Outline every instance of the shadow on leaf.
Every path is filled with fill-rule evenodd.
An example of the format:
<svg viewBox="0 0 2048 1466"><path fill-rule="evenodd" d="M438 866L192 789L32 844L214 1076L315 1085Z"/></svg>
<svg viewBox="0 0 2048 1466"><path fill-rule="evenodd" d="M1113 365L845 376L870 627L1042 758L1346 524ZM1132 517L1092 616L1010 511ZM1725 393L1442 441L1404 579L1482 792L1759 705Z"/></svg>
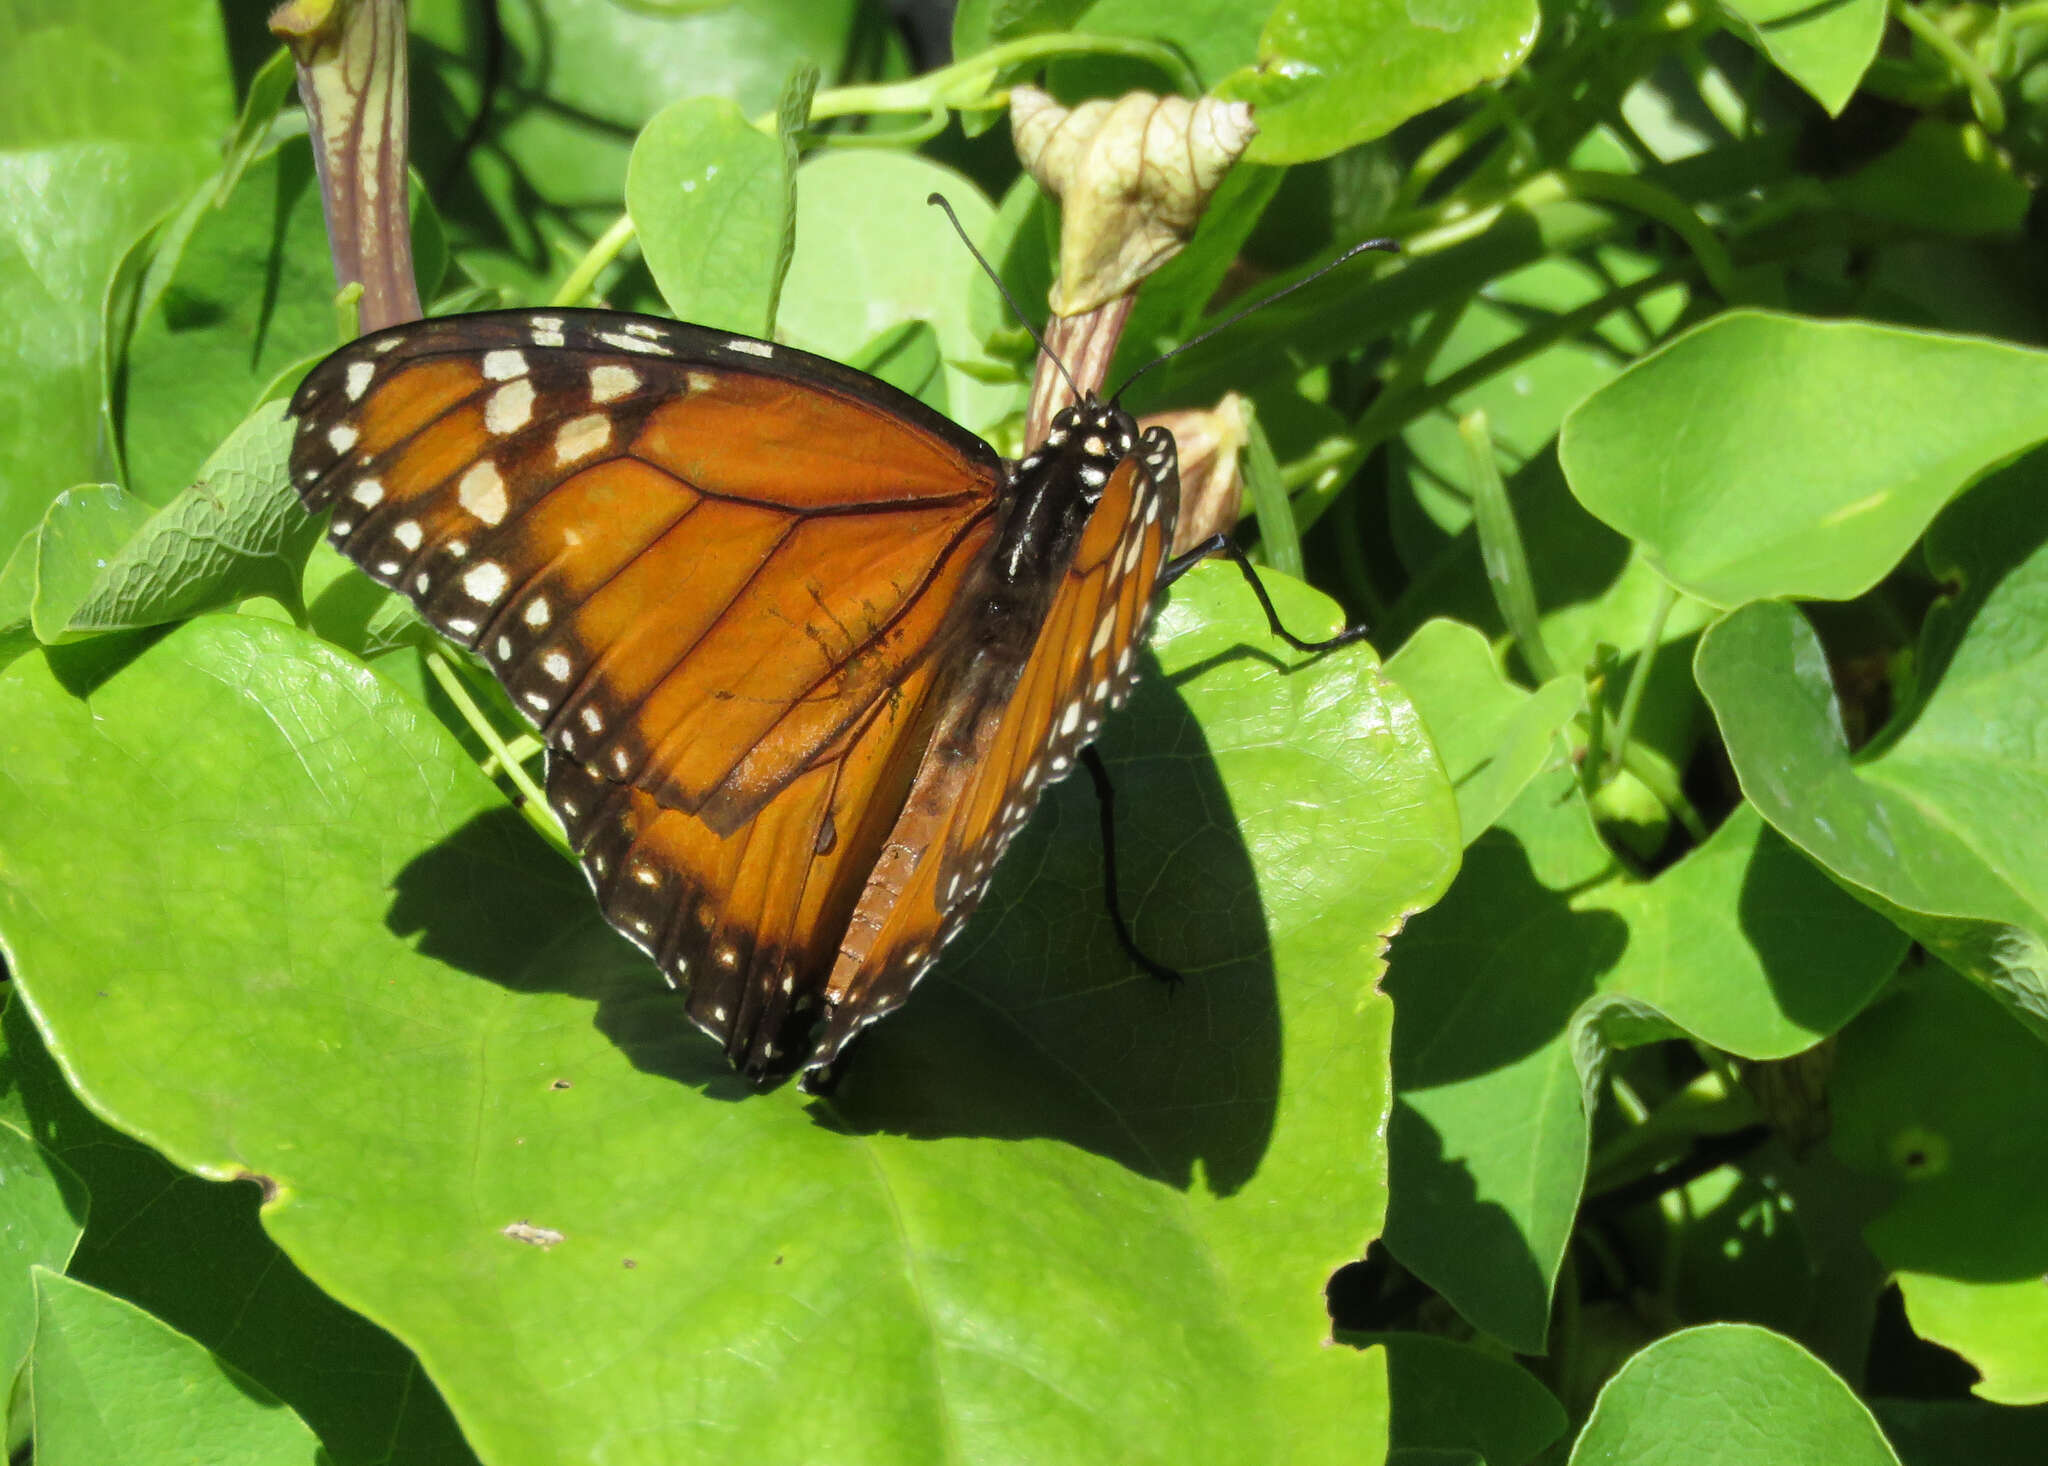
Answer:
<svg viewBox="0 0 2048 1466"><path fill-rule="evenodd" d="M1271 950L1255 874L1205 739L1184 702L1154 669L1127 712L1106 729L1102 747L1117 789L1120 888L1139 943L1188 979L1173 989L1138 971L1117 943L1104 898L1097 804L1084 778L1054 788L1002 864L988 900L902 1014L867 1031L831 1099L812 1102L813 1119L830 1130L930 1138L1056 1139L1103 1155L1141 1174L1185 1189L1200 1165L1209 1189L1227 1195L1254 1175L1271 1137L1281 1078L1279 1011ZM516 992L560 992L595 1004L594 1024L636 1067L732 1102L754 1095L713 1042L686 1022L680 1002L646 959L604 925L583 882L508 807L474 819L403 869L386 924L429 956Z"/></svg>

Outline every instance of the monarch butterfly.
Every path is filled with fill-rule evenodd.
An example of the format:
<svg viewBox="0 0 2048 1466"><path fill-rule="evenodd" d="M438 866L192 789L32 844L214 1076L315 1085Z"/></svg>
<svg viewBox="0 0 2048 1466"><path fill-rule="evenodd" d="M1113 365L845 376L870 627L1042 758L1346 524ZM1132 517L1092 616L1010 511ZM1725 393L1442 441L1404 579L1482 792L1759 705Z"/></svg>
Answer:
<svg viewBox="0 0 2048 1466"><path fill-rule="evenodd" d="M1158 586L1178 571L1169 556L1180 493L1172 435L1092 398L1060 411L1040 444L1016 463L914 399L861 372L783 345L666 320L602 310L485 312L409 323L360 338L316 366L295 394L291 478L309 511L331 510L330 540L378 581L409 596L432 627L480 656L547 742L547 794L607 918L686 993L687 1014L756 1082L825 1071L858 1030L896 1008L973 911L1007 842L1131 689Z"/></svg>

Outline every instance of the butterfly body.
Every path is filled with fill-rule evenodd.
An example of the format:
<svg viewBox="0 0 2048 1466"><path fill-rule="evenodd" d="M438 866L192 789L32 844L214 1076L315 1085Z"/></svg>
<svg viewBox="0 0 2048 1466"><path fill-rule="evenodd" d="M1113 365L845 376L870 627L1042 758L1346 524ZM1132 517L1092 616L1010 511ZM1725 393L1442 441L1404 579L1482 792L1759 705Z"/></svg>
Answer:
<svg viewBox="0 0 2048 1466"><path fill-rule="evenodd" d="M488 313L420 322L362 338L316 367L296 394L292 480L311 510L333 509L330 539L375 578L412 598L430 624L479 655L548 743L548 795L607 917L685 991L688 1014L757 1079L827 1066L859 1028L895 1008L976 906L1000 851L1130 686L1178 503L1172 439L1106 404L1063 411L1042 443L1017 464L908 396L849 368L782 346L654 318L568 310Z"/></svg>

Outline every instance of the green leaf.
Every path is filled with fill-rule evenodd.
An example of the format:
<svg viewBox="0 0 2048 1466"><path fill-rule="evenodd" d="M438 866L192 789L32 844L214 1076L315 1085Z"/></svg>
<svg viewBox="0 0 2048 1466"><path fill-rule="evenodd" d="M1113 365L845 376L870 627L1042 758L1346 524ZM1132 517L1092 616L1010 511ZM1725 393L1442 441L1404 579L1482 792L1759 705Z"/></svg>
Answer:
<svg viewBox="0 0 2048 1466"><path fill-rule="evenodd" d="M1985 994L1937 965L1920 971L1841 1035L1832 1093L1835 1127L1830 1144L1848 1166L1898 1183L1895 1201L1865 1231L1871 1248L1894 1273L1915 1332L1961 1354L1982 1376L1973 1391L1986 1399L2009 1405L2048 1402L2048 1302L2041 1281L2048 1268L2048 1206L2039 1181L2048 1167L2048 1139L2038 1121L2048 1104L2048 1067L2041 1045Z"/></svg>
<svg viewBox="0 0 2048 1466"><path fill-rule="evenodd" d="M1384 1429L1378 1357L1328 1348L1323 1279L1370 1238L1380 1203L1389 1007L1374 991L1379 943L1442 886L1455 851L1452 802L1413 712L1358 647L1278 673L1251 594L1220 568L1177 587L1155 643L1163 668L1109 732L1120 796L1120 872L1140 943L1192 975L1174 998L1128 968L1101 909L1096 813L1087 789L1063 785L1011 854L980 920L904 1015L878 1027L832 1102L746 1093L648 966L599 922L584 891L414 702L290 627L212 616L183 625L75 700L36 657L0 673L0 755L23 798L0 806L0 926L63 1061L102 1108L201 1174L260 1173L279 1189L265 1223L311 1276L411 1342L488 1460L550 1462L627 1438L669 1460L724 1460L743 1426L751 1460L907 1461L969 1457L1345 1461ZM1276 581L1281 614L1301 633L1338 623L1329 604ZM769 1403L830 1389L831 1418ZM675 1359L692 1360L690 1408L677 1411Z"/></svg>
<svg viewBox="0 0 2048 1466"><path fill-rule="evenodd" d="M2033 197L2030 186L1979 128L1961 126L1928 116L1917 121L1902 141L1835 185L1838 197L1855 212L1929 233L1959 235L2018 235Z"/></svg>
<svg viewBox="0 0 2048 1466"><path fill-rule="evenodd" d="M268 595L290 606L297 602L301 566L319 532L319 521L306 514L286 475L293 426L279 403L262 408L232 434L202 469L198 482L136 529L81 585L75 580L62 598L46 587L43 615L53 630L50 641L154 625L214 609L253 595Z"/></svg>
<svg viewBox="0 0 2048 1466"><path fill-rule="evenodd" d="M1972 1400L1877 1399L1870 1403L1905 1466L1944 1466L1961 1459L1975 1466L2031 1466L2048 1456L2048 1406L2025 1409L2004 1408Z"/></svg>
<svg viewBox="0 0 2048 1466"><path fill-rule="evenodd" d="M1393 1451L1469 1449L1491 1466L1518 1466L1564 1435L1568 1423L1564 1410L1545 1388L1520 1366L1465 1344L1418 1333L1348 1335L1351 1342L1380 1344L1386 1348L1391 1405L1390 1444Z"/></svg>
<svg viewBox="0 0 2048 1466"><path fill-rule="evenodd" d="M970 180L948 168L908 154L868 150L819 153L805 162L798 173L796 254L784 286L778 328L791 343L844 361L881 332L908 320L926 320L936 332L946 364L946 394L955 420L983 434L1024 401L1024 387L969 328L971 298L994 290L941 213L924 202L934 190L947 196L971 238L986 237L993 218L993 208Z"/></svg>
<svg viewBox="0 0 2048 1466"><path fill-rule="evenodd" d="M1531 50L1539 29L1539 7L1531 0L1433 0L1427 5L1397 0L1287 0L1272 12L1261 33L1257 65L1236 72L1217 87L1218 94L1254 103L1261 131L1245 155L1257 163L1295 163L1322 158L1388 133L1403 121L1514 71Z"/></svg>
<svg viewBox="0 0 2048 1466"><path fill-rule="evenodd" d="M232 117L233 100L218 7L209 0L82 0L78 5L6 7L0 14L0 322L0 543L10 547L36 523L56 493L79 482L114 477L114 464L104 449L100 411L102 304L110 276L135 235L213 167L213 142Z"/></svg>
<svg viewBox="0 0 2048 1466"><path fill-rule="evenodd" d="M296 68L290 49L280 45L251 77L233 133L226 146L212 200L216 206L226 204L248 166L257 159L285 102L295 90Z"/></svg>
<svg viewBox="0 0 2048 1466"><path fill-rule="evenodd" d="M1815 6L1804 0L1729 0L1723 10L1735 22L1734 29L1762 51L1777 67L1810 94L1832 117L1841 115L1878 50L1886 23L1886 0L1846 0L1838 4Z"/></svg>
<svg viewBox="0 0 2048 1466"><path fill-rule="evenodd" d="M636 136L661 110L682 100L721 97L752 118L771 112L794 68L810 63L835 85L876 50L875 14L857 0L739 0L712 8L570 0L541 9L504 9L496 47L478 46L474 14L464 0L419 0L408 8L417 66L416 97L449 97L452 106L414 109L416 164L428 179L463 181L442 204L462 263L475 278L508 286L514 299L544 299L575 257L616 218ZM469 127L487 105L488 147L474 149Z"/></svg>
<svg viewBox="0 0 2048 1466"><path fill-rule="evenodd" d="M1877 759L1851 761L1822 646L1798 609L1774 602L1748 605L1714 625L1702 639L1695 661L1695 675L1713 707L1744 793L1782 835L1950 964L1989 987L2044 1038L2048 1038L2048 855L2038 835L2048 815L2048 768L2030 748L2042 723L2048 654L2040 644L2038 604L2048 581L2048 548L2042 548L2004 578L1979 609L1944 675L1906 732Z"/></svg>
<svg viewBox="0 0 2048 1466"><path fill-rule="evenodd" d="M1257 60L1261 29L1274 9L1271 0L1184 0L1166 7L1149 0L1096 0L1075 22L1075 29L1084 33L1131 36L1168 43L1185 54L1204 83L1212 87L1233 71Z"/></svg>
<svg viewBox="0 0 2048 1466"><path fill-rule="evenodd" d="M69 1276L126 1299L200 1342L286 1401L318 1432L337 1466L449 1466L472 1460L443 1404L413 1358L385 1333L314 1286L265 1234L257 1217L260 1192L254 1185L212 1183L177 1171L164 1158L90 1114L68 1088L18 1002L4 1014L4 1044L0 1044L0 1089L49 1154L75 1171L93 1200L84 1235L70 1261Z"/></svg>
<svg viewBox="0 0 2048 1466"><path fill-rule="evenodd" d="M163 506L191 485L216 448L264 399L279 373L335 346L334 287L322 209L309 146L303 137L286 142L249 166L226 206L199 211L180 252L151 266L168 279L138 323L127 353L120 423L128 471L126 487L146 503Z"/></svg>
<svg viewBox="0 0 2048 1466"><path fill-rule="evenodd" d="M35 1330L37 1308L31 1270L40 1267L62 1269L70 1259L81 1235L86 1199L76 1176L13 1122L0 1120L0 1267L0 1391L0 1400L12 1395L18 1372L28 1358Z"/></svg>
<svg viewBox="0 0 2048 1466"><path fill-rule="evenodd" d="M1793 1341L1755 1326L1718 1324L1685 1330L1658 1340L1631 1358L1603 1389L1569 1459L1573 1466L1620 1462L1633 1466L1855 1466L1897 1466L1897 1460L1867 1409L1838 1377Z"/></svg>
<svg viewBox="0 0 2048 1466"><path fill-rule="evenodd" d="M885 329L849 357L846 363L881 379L943 413L947 410L946 383L937 335L927 321L914 319Z"/></svg>
<svg viewBox="0 0 2048 1466"><path fill-rule="evenodd" d="M150 522L150 508L111 484L93 484L68 490L52 502L35 537L35 585L30 620L38 638L48 644L61 640L75 610L91 595L120 551Z"/></svg>
<svg viewBox="0 0 2048 1466"><path fill-rule="evenodd" d="M721 97L695 97L675 103L654 117L636 141L625 185L627 203L644 258L668 306L679 319L756 336L768 336L773 328L776 298L787 263L784 245L791 218L793 181L786 171L783 144L751 125L735 104Z"/></svg>
<svg viewBox="0 0 2048 1466"><path fill-rule="evenodd" d="M1549 760L1561 752L1557 737L1584 702L1585 686L1578 676L1561 676L1531 692L1507 680L1486 640L1472 627L1450 620L1432 620L1423 626L1387 661L1387 674L1413 698L1458 793L1461 826L1468 846L1494 823Z"/></svg>
<svg viewBox="0 0 2048 1466"><path fill-rule="evenodd" d="M1605 1050L1687 1035L1750 1059L1796 1054L1849 1020L1895 967L1906 943L1741 809L1702 847L1648 883L1620 877L1576 796L1572 771L1564 768L1532 782L1495 828L1473 843L1449 896L1412 922L1397 941L1385 986L1398 1011L1387 1247L1477 1325L1521 1352L1542 1352L1549 1298L1584 1183L1591 1091Z"/></svg>
<svg viewBox="0 0 2048 1466"><path fill-rule="evenodd" d="M108 1462L195 1460L226 1466L278 1466L291 1462L317 1463L326 1459L319 1441L298 1417L267 1392L197 1344L129 1303L38 1266L32 1270L39 1306L31 1379L38 1466L102 1466Z"/></svg>
<svg viewBox="0 0 2048 1466"><path fill-rule="evenodd" d="M1892 568L1943 505L1986 472L2048 435L2048 355L1996 341L1944 336L1858 322L1824 322L1736 310L1715 318L1629 369L1566 417L1558 453L1573 491L1588 510L1642 545L1663 574L1685 591L1723 609L1768 596L1848 599L1867 590Z"/></svg>

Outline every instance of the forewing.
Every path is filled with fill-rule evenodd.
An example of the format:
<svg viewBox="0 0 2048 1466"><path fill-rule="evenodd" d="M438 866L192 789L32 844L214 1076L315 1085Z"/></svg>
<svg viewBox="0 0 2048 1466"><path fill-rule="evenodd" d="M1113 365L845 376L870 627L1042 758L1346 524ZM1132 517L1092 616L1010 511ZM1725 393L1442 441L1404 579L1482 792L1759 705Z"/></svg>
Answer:
<svg viewBox="0 0 2048 1466"><path fill-rule="evenodd" d="M986 445L885 385L800 352L666 322L602 312L494 313L423 322L364 338L317 367L297 394L292 479L311 510L333 508L332 541L378 580L407 594L436 629L478 651L549 744L549 794L608 918L688 991L688 1011L751 1076L775 1075L802 1059L840 937L907 794L934 717L933 689L959 636L956 605L988 542L1003 467Z"/></svg>
<svg viewBox="0 0 2048 1466"><path fill-rule="evenodd" d="M432 626L480 654L554 749L726 834L739 830L930 656L982 545L1003 471L991 449L901 393L807 353L650 318L562 311L492 313L421 322L364 338L317 366L294 398L293 480L310 509L333 508L332 541L376 579L409 595Z"/></svg>

